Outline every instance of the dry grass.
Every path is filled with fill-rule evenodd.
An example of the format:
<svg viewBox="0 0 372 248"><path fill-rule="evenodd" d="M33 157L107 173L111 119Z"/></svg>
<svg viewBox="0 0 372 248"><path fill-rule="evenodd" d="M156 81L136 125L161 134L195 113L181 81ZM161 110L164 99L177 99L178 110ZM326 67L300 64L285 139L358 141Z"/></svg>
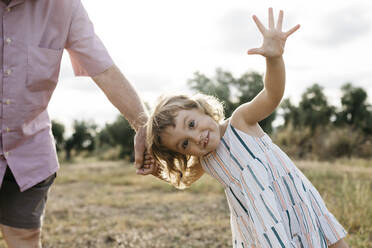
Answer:
<svg viewBox="0 0 372 248"><path fill-rule="evenodd" d="M123 161L113 162L93 162L88 161L74 164L63 164L49 197L46 216L43 231L43 248L55 247L62 248L101 247L134 247L138 248L165 247L171 248L178 247L186 248L207 247L231 247L231 235L228 208L222 187L210 177L205 176L190 189L185 191L178 191L167 185L151 177L136 176L132 167ZM351 161L345 160L337 163L297 162L299 166L319 190L331 211L345 227L350 232L346 239L352 247L372 247L372 165L367 161ZM0 247L6 247L0 235Z"/></svg>

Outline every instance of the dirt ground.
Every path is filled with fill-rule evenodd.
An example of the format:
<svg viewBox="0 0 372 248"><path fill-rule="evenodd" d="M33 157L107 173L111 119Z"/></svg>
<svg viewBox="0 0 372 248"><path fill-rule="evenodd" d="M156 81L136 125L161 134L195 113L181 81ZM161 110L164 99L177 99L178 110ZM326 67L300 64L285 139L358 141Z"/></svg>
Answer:
<svg viewBox="0 0 372 248"><path fill-rule="evenodd" d="M222 187L209 176L205 176L188 190L180 191L150 176L144 177L135 175L133 168L124 161L110 162L85 161L73 164L62 164L57 179L52 188L49 196L43 230L43 248L78 248L86 247L103 248L107 247L146 248L172 248L179 247L186 248L207 247L214 248L232 247L231 242L230 220L228 207ZM299 162L299 166L312 181L322 194L331 211L349 231L347 241L355 247L372 247L372 202L372 167L359 167L339 165L335 166L330 163ZM340 204L341 199L352 201L347 206ZM0 248L6 247L0 235ZM358 199L357 191L364 195L363 199ZM356 210L355 207L360 208L356 213L351 213L350 209ZM350 181L356 184L350 187ZM345 198L345 194L353 195ZM369 199L364 199L366 193Z"/></svg>

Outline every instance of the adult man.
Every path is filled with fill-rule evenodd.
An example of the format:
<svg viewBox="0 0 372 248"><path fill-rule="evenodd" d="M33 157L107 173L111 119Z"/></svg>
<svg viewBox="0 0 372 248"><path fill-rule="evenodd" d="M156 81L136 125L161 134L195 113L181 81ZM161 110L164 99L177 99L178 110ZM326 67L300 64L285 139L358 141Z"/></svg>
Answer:
<svg viewBox="0 0 372 248"><path fill-rule="evenodd" d="M4 237L9 247L41 247L40 241L41 219L50 185L53 183L58 166L55 147L50 129L50 122L47 110L47 105L56 86L62 54L65 48L69 53L75 74L79 76L90 76L104 92L112 103L128 120L137 132L135 140L136 146L136 162L138 169L142 164L142 159L145 146L145 132L142 126L147 118L140 100L134 89L114 64L102 43L94 33L93 27L82 5L80 0L0 0L1 23L0 28L0 95L1 104L0 119L0 226ZM147 171L142 168L136 173L145 175Z"/></svg>

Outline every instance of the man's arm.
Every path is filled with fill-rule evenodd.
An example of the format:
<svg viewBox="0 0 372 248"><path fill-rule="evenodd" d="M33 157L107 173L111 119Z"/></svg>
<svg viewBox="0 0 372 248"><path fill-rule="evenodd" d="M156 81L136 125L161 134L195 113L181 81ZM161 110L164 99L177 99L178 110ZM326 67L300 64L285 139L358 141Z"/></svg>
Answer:
<svg viewBox="0 0 372 248"><path fill-rule="evenodd" d="M92 78L105 94L110 101L123 115L128 121L132 127L137 132L134 140L135 158L135 165L137 169L137 173L145 175L149 174L153 169L153 164L143 167L143 159L146 146L146 129L144 126L148 117L142 102L135 89L129 82L117 67L114 65L103 72L93 77Z"/></svg>
<svg viewBox="0 0 372 248"><path fill-rule="evenodd" d="M128 121L132 127L136 132L146 123L147 119L147 115L144 109L143 103L134 88L125 77L117 67L114 65L109 68L103 72L91 78L96 82L96 83L102 90L110 101L123 115Z"/></svg>

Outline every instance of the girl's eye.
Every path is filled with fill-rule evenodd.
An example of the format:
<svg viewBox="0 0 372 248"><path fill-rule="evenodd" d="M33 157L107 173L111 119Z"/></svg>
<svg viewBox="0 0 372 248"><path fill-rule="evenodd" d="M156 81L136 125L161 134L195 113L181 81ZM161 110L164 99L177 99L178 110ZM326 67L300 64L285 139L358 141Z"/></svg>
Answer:
<svg viewBox="0 0 372 248"><path fill-rule="evenodd" d="M188 144L188 140L185 140L182 144L182 148L185 149L187 148Z"/></svg>
<svg viewBox="0 0 372 248"><path fill-rule="evenodd" d="M193 128L195 125L195 121L193 120L189 122L189 128Z"/></svg>

